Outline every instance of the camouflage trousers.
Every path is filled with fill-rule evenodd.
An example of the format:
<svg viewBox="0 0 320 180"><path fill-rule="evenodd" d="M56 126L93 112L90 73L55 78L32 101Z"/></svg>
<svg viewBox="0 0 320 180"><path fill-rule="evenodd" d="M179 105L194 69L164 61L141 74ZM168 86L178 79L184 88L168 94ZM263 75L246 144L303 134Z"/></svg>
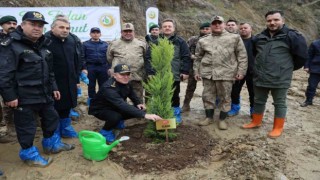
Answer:
<svg viewBox="0 0 320 180"><path fill-rule="evenodd" d="M1 121L3 120L4 123L7 127L7 129L14 130L14 126L13 113L13 109L5 105L3 100L1 96L0 97L0 103L1 107L0 105L1 111L0 110L1 117Z"/></svg>
<svg viewBox="0 0 320 180"><path fill-rule="evenodd" d="M188 83L185 96L184 103L185 104L189 105L192 98L196 89L197 83L197 82L194 77L194 71L192 70L190 70L189 74Z"/></svg>
<svg viewBox="0 0 320 180"><path fill-rule="evenodd" d="M144 89L142 83L142 81L133 81L135 80L131 81L131 84L133 88L133 90L143 105L143 93Z"/></svg>
<svg viewBox="0 0 320 180"><path fill-rule="evenodd" d="M203 85L204 89L203 90L202 97L205 109L213 109L217 108L215 103L217 98L221 99L220 100L219 107L221 111L226 112L230 111L231 109L231 93L232 89L233 81L229 80L219 80L203 79Z"/></svg>

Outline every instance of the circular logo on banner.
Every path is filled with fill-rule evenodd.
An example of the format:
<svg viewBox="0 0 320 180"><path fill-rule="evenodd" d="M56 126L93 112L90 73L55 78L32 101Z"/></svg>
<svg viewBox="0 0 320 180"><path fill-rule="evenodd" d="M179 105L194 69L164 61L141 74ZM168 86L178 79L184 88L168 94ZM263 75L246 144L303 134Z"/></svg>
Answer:
<svg viewBox="0 0 320 180"><path fill-rule="evenodd" d="M115 20L114 16L110 14L103 14L99 19L100 26L101 25L104 27L109 28L111 27L116 23Z"/></svg>
<svg viewBox="0 0 320 180"><path fill-rule="evenodd" d="M154 11L150 11L149 13L148 11L148 16L151 20L152 19L156 18L156 13Z"/></svg>

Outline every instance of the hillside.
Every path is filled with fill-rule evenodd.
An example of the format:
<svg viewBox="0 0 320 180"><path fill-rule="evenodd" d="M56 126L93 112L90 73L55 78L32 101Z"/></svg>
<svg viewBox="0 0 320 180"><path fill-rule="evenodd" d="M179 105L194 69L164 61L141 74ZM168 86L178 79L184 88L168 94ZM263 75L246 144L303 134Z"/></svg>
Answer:
<svg viewBox="0 0 320 180"><path fill-rule="evenodd" d="M203 22L209 21L214 14L222 15L225 19L234 18L241 22L248 22L252 24L255 33L260 32L264 27L264 15L268 10L275 9L280 9L285 12L286 24L295 29L301 31L309 42L317 38L318 36L318 29L320 26L320 4L319 0L240 0L132 0L128 1L124 0L54 0L27 0L23 1L15 0L0 0L0 6L5 7L34 7L57 6L119 6L121 10L121 18L123 22L133 22L136 27L136 34L139 36L145 36L145 12L148 7L155 6L159 8L160 12L160 20L169 17L174 18L177 22L177 29L180 35L187 38L198 33L198 25Z"/></svg>

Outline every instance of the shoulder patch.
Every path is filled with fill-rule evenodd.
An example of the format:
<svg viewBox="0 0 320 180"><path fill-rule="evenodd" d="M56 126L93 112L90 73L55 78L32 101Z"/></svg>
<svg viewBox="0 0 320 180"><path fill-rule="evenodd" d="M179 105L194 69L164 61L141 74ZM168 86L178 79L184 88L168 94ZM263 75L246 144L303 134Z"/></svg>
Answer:
<svg viewBox="0 0 320 180"><path fill-rule="evenodd" d="M2 40L0 44L2 45L0 46L6 46L10 45L13 40L14 39L10 36L11 37L8 37Z"/></svg>
<svg viewBox="0 0 320 180"><path fill-rule="evenodd" d="M115 81L109 86L112 87L116 87L116 81Z"/></svg>

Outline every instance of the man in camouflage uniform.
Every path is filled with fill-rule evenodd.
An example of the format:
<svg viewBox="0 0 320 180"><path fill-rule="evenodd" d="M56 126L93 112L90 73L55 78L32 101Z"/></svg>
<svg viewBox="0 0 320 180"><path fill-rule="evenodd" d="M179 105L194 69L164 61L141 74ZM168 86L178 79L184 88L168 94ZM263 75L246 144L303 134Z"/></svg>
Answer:
<svg viewBox="0 0 320 180"><path fill-rule="evenodd" d="M16 133L13 120L13 112L12 108L9 107L4 104L3 101L2 97L0 95L0 106L1 110L0 111L1 115L1 119L0 122L3 118L5 124L7 127L7 134L4 136L0 137L0 143L8 143L14 141L16 138ZM15 29L17 25L17 21L15 17L13 16L8 16L10 15L1 17L0 21L0 25L2 28L2 30L0 30L0 41L1 41L9 37L9 33L10 33L15 30Z"/></svg>
<svg viewBox="0 0 320 180"><path fill-rule="evenodd" d="M188 39L187 44L188 44L191 55L191 68L192 66L193 66L193 62L195 59L195 53L196 45L199 39L204 36L211 33L210 23L209 22L205 22L200 25L200 35L198 36L192 36L192 37ZM190 111L190 102L193 96L194 92L196 88L197 82L194 78L194 72L192 68L190 70L189 74L188 83L187 87L184 101L182 109L182 112Z"/></svg>
<svg viewBox="0 0 320 180"><path fill-rule="evenodd" d="M223 130L227 129L227 125L225 121L227 113L230 109L231 101L231 91L234 80L239 80L243 79L247 69L247 53L241 37L237 34L228 33L224 28L225 25L223 17L219 16L214 16L211 22L211 26L212 34L202 38L198 41L195 54L196 58L193 68L194 68L195 79L199 80L203 79L203 85L204 87L202 96L206 115L206 119L199 122L199 125L209 125L213 120L215 103L214 99L218 96L220 99L220 120L218 125L219 129Z"/></svg>
<svg viewBox="0 0 320 180"><path fill-rule="evenodd" d="M112 73L112 69L118 64L126 64L130 66L131 72L131 83L133 87L134 91L140 100L143 101L143 88L142 83L144 79L145 73L144 65L145 57L146 50L147 46L145 42L135 38L134 28L133 24L129 23L124 23L122 27L121 34L121 38L110 43L107 53L107 60L112 66L109 73Z"/></svg>

